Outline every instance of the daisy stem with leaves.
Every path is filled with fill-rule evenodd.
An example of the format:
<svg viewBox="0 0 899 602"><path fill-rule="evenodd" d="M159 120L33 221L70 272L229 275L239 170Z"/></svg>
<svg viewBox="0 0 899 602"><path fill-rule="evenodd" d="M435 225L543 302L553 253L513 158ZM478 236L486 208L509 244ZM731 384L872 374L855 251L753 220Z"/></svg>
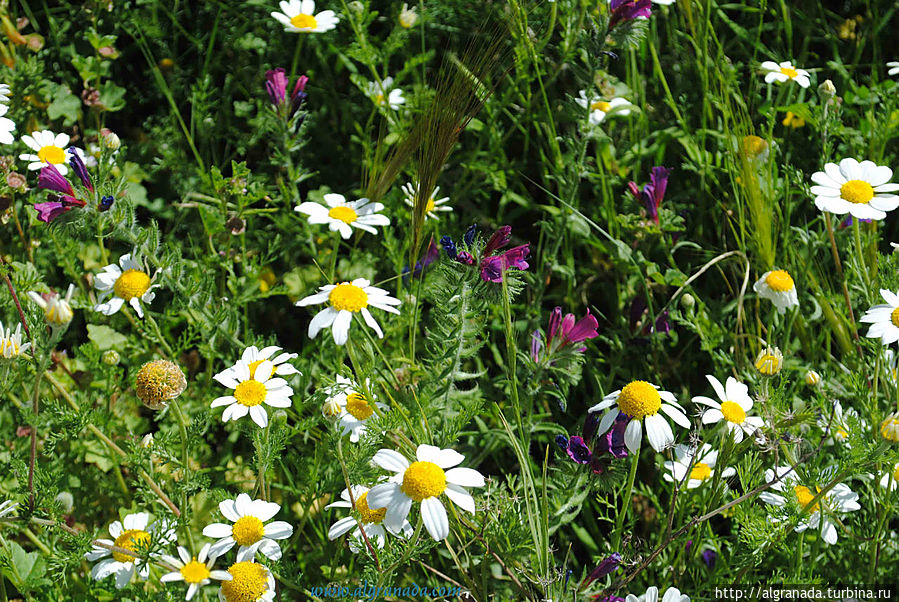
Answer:
<svg viewBox="0 0 899 602"><path fill-rule="evenodd" d="M631 497L642 446L641 444L633 455L633 460L630 469L627 483L625 487L620 510L617 517L615 530L613 536L612 550L619 550L624 522L631 504Z"/></svg>

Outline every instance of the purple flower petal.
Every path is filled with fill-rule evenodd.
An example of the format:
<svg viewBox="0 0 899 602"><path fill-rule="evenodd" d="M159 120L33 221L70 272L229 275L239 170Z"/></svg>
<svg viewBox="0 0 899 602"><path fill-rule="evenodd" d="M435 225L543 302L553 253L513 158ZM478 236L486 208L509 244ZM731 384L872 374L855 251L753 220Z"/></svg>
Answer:
<svg viewBox="0 0 899 602"><path fill-rule="evenodd" d="M49 164L41 168L38 179L38 187L44 189L51 190L64 194L71 195L75 194L70 183L62 175L53 164Z"/></svg>

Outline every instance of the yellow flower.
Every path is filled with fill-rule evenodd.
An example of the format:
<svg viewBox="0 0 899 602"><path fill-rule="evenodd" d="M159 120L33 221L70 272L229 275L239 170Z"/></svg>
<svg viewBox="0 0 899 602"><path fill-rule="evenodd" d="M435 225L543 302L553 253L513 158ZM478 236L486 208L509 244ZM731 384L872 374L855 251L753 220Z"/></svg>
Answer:
<svg viewBox="0 0 899 602"><path fill-rule="evenodd" d="M804 118L793 113L788 111L785 117L782 122L783 125L796 129L803 127L806 123Z"/></svg>

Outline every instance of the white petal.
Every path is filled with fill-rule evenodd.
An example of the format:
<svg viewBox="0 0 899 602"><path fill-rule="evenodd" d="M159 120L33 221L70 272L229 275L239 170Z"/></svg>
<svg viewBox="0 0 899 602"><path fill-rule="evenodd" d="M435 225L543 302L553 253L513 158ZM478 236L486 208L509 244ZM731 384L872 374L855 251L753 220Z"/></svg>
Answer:
<svg viewBox="0 0 899 602"><path fill-rule="evenodd" d="M422 499L421 506L421 514L424 525L435 541L440 541L446 538L449 533L449 524L445 508L438 498L434 497Z"/></svg>
<svg viewBox="0 0 899 602"><path fill-rule="evenodd" d="M636 454L640 448L642 433L642 426L640 420L631 420L627 426L625 432L625 444L631 454Z"/></svg>
<svg viewBox="0 0 899 602"><path fill-rule="evenodd" d="M401 454L393 450L386 449L382 449L377 452L373 458L374 463L384 469L396 473L402 473L410 466L409 461Z"/></svg>
<svg viewBox="0 0 899 602"><path fill-rule="evenodd" d="M480 472L469 468L457 467L446 472L446 479L448 483L464 487L481 487L485 486L485 480L483 476Z"/></svg>

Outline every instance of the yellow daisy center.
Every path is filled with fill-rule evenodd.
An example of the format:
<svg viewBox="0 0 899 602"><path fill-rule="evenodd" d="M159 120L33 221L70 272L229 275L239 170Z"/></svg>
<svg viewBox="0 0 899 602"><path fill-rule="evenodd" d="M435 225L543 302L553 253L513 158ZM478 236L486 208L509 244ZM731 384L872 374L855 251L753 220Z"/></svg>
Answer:
<svg viewBox="0 0 899 602"><path fill-rule="evenodd" d="M893 473L892 474L893 481L898 482L899 482L899 464L897 464L894 469Z"/></svg>
<svg viewBox="0 0 899 602"><path fill-rule="evenodd" d="M795 286L794 281L787 271L783 270L776 270L770 272L765 279L765 283L773 290L777 292L784 292L792 290Z"/></svg>
<svg viewBox="0 0 899 602"><path fill-rule="evenodd" d="M291 18L290 23L298 29L307 29L312 30L317 27L317 20L313 15L303 14L299 14Z"/></svg>
<svg viewBox="0 0 899 602"><path fill-rule="evenodd" d="M696 480L703 481L711 477L711 468L707 463L697 462L691 471L689 478Z"/></svg>
<svg viewBox="0 0 899 602"><path fill-rule="evenodd" d="M357 220L358 216L356 212L353 208L344 206L340 206L329 209L328 216L343 222L347 224L351 224Z"/></svg>
<svg viewBox="0 0 899 602"><path fill-rule="evenodd" d="M267 390L265 384L255 380L252 379L239 383L234 392L234 396L239 404L249 407L260 405L266 398Z"/></svg>
<svg viewBox="0 0 899 602"><path fill-rule="evenodd" d="M633 381L624 387L619 394L617 402L619 409L633 419L640 420L646 416L656 414L661 407L661 399L657 389L647 382L643 381Z"/></svg>
<svg viewBox="0 0 899 602"><path fill-rule="evenodd" d="M893 325L897 327L899 327L899 307L893 309L890 315L890 320Z"/></svg>
<svg viewBox="0 0 899 602"><path fill-rule="evenodd" d="M258 367L264 360L258 360L251 362L248 366L250 375L250 379L255 378L255 372ZM273 365L271 373L268 378L271 378L275 374L277 367Z"/></svg>
<svg viewBox="0 0 899 602"><path fill-rule="evenodd" d="M253 516L244 516L237 520L232 527L232 536L237 544L241 546L248 546L255 543L264 537L264 526L261 520Z"/></svg>
<svg viewBox="0 0 899 602"><path fill-rule="evenodd" d="M347 396L347 403L346 408L348 413L359 420L365 420L372 416L374 410L368 402L365 396L357 392L353 392Z"/></svg>
<svg viewBox="0 0 899 602"><path fill-rule="evenodd" d="M420 502L424 499L439 496L446 488L446 475L442 468L431 462L423 461L418 461L411 464L404 473L401 489L406 495L415 501Z"/></svg>
<svg viewBox="0 0 899 602"><path fill-rule="evenodd" d="M117 547L133 551L141 547L147 547L151 541L151 535L147 531L134 529L123 531L115 540L113 544ZM137 558L137 554L133 555L113 551L112 555L115 560L123 563L134 562Z"/></svg>
<svg viewBox="0 0 899 602"><path fill-rule="evenodd" d="M611 107L610 103L605 101L595 101L590 104L590 110L592 111L599 110L605 113L609 111Z"/></svg>
<svg viewBox="0 0 899 602"><path fill-rule="evenodd" d="M889 417L881 424L881 435L887 440L895 443L899 441L899 418Z"/></svg>
<svg viewBox="0 0 899 602"><path fill-rule="evenodd" d="M727 400L721 403L721 411L726 421L733 423L741 424L745 421L746 417L745 411L741 407L740 405L735 402Z"/></svg>
<svg viewBox="0 0 899 602"><path fill-rule="evenodd" d="M8 355L12 357L19 355L19 346L14 342L10 339L0 339L0 355L4 356Z"/></svg>
<svg viewBox="0 0 899 602"><path fill-rule="evenodd" d="M837 437L840 439L844 439L848 438L849 434L847 430L845 428L841 427L837 427L836 432Z"/></svg>
<svg viewBox="0 0 899 602"><path fill-rule="evenodd" d="M116 296L126 301L130 301L132 298L141 297L146 293L150 286L151 280L148 274L138 270L130 269L123 272L114 284L113 289Z"/></svg>
<svg viewBox="0 0 899 602"><path fill-rule="evenodd" d="M851 203L858 204L868 203L874 196L874 189L868 182L861 180L850 180L841 186L840 191L841 198Z"/></svg>
<svg viewBox="0 0 899 602"><path fill-rule="evenodd" d="M780 72L785 75L792 79L798 76L798 72L795 68L791 67L781 67Z"/></svg>
<svg viewBox="0 0 899 602"><path fill-rule="evenodd" d="M380 93L376 95L375 99L375 103L379 106L381 106L385 104L385 95Z"/></svg>
<svg viewBox="0 0 899 602"><path fill-rule="evenodd" d="M425 212L428 213L435 211L436 207L436 204L433 198L430 198L426 206Z"/></svg>
<svg viewBox="0 0 899 602"><path fill-rule="evenodd" d="M65 163L65 153L63 149L54 145L49 145L41 148L36 154L41 162L52 164L60 164Z"/></svg>
<svg viewBox="0 0 899 602"><path fill-rule="evenodd" d="M805 508L809 505L816 495L811 492L809 488L804 486L795 486L794 488L800 507ZM820 510L820 506L819 503L815 503L809 510L809 512L816 512Z"/></svg>
<svg viewBox="0 0 899 602"><path fill-rule="evenodd" d="M205 564L200 562L194 557L191 561L183 566L180 570L180 572L185 582L189 584L199 584L210 577L211 573Z"/></svg>
<svg viewBox="0 0 899 602"><path fill-rule="evenodd" d="M363 523L370 524L380 524L385 518L387 509L385 508L374 510L370 509L367 503L367 496L368 492L364 492L356 498L354 509L360 514L360 518Z"/></svg>
<svg viewBox="0 0 899 602"><path fill-rule="evenodd" d="M757 361L755 365L760 374L770 376L777 374L780 370L780 366L781 358L772 353L764 353Z"/></svg>
<svg viewBox="0 0 899 602"><path fill-rule="evenodd" d="M221 581L221 593L227 602L255 602L268 590L268 582L266 569L261 565L254 562L247 561L234 564L228 570L232 577L230 581Z"/></svg>
<svg viewBox="0 0 899 602"><path fill-rule="evenodd" d="M368 296L363 288L347 283L341 283L336 286L331 291L329 295L329 301L332 307L338 310L343 311L358 312L362 309L368 307Z"/></svg>

